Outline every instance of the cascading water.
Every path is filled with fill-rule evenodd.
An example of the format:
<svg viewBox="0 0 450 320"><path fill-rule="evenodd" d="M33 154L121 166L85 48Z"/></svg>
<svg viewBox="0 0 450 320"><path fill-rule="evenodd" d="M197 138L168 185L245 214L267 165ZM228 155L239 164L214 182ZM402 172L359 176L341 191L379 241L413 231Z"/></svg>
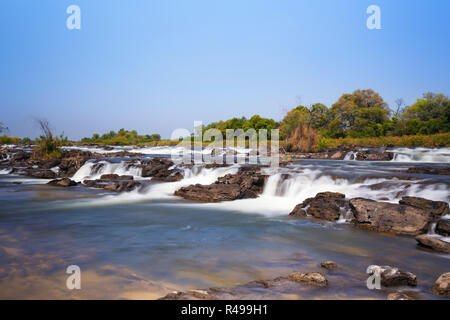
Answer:
<svg viewBox="0 0 450 320"><path fill-rule="evenodd" d="M450 163L450 148L441 148L437 149L423 148L417 148L413 149L409 148L396 148L389 151L394 153L394 157L392 161L397 162L414 162L437 163Z"/></svg>
<svg viewBox="0 0 450 320"><path fill-rule="evenodd" d="M125 162L116 163L112 163L105 161L98 161L100 162L92 161L87 161L74 175L71 179L77 182L81 182L84 180L92 180L99 179L102 175L107 174L127 175L131 175L138 178L141 177L142 169L137 167L131 166L127 166Z"/></svg>

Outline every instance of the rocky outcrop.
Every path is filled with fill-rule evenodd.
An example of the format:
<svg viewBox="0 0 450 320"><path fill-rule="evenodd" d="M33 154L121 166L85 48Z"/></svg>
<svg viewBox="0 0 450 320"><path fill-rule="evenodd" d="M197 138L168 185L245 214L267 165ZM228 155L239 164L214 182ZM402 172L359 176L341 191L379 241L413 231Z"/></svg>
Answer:
<svg viewBox="0 0 450 320"><path fill-rule="evenodd" d="M239 199L256 198L262 192L266 177L262 175L259 167L253 166L245 166L238 169L240 170L235 174L229 174L218 179L214 184L208 185L193 185L179 189L175 192L175 196L179 196L189 200L201 202L215 202L230 201Z"/></svg>
<svg viewBox="0 0 450 320"><path fill-rule="evenodd" d="M425 235L420 235L415 238L418 243L419 246L426 248L431 249L438 252L446 253L450 253L450 242L447 242L440 239L439 238L424 234Z"/></svg>
<svg viewBox="0 0 450 320"><path fill-rule="evenodd" d="M337 221L341 215L346 213L349 209L348 201L345 199L345 195L340 193L328 192L322 192L324 193L319 193L313 198L309 198L304 201L300 204L296 206L289 216L296 217L304 217L308 215L312 216L315 218L330 221Z"/></svg>
<svg viewBox="0 0 450 320"><path fill-rule="evenodd" d="M393 153L391 152L376 150L372 150L368 151L361 151L356 154L356 160L361 161L389 161L393 159Z"/></svg>
<svg viewBox="0 0 450 320"><path fill-rule="evenodd" d="M439 175L450 175L450 166L446 167L435 167L425 166L421 166L419 167L412 167L408 168L406 172L409 173L416 174L420 174Z"/></svg>
<svg viewBox="0 0 450 320"><path fill-rule="evenodd" d="M56 179L49 182L48 183L49 185L59 187L65 187L76 186L77 184L75 181L71 180L68 178L65 178L61 179Z"/></svg>
<svg viewBox="0 0 450 320"><path fill-rule="evenodd" d="M441 219L437 222L435 232L443 236L448 237L450 236L450 219Z"/></svg>
<svg viewBox="0 0 450 320"><path fill-rule="evenodd" d="M100 179L94 180L84 180L82 184L86 187L101 188L107 191L118 192L128 192L133 190L142 184L139 182L134 180L133 176L119 176L115 174L109 174L107 175L102 175Z"/></svg>
<svg viewBox="0 0 450 320"><path fill-rule="evenodd" d="M316 272L312 272L308 273L292 273L285 278L291 281L299 283L306 285L317 287L325 287L329 284L326 278L322 273Z"/></svg>
<svg viewBox="0 0 450 320"><path fill-rule="evenodd" d="M397 234L414 235L425 233L428 229L429 222L433 220L433 216L430 212L408 205L386 203L362 198L351 199L349 203L353 213L355 225L365 229L381 232L388 232Z"/></svg>
<svg viewBox="0 0 450 320"><path fill-rule="evenodd" d="M407 196L402 198L399 202L401 204L411 206L417 208L422 209L430 213L436 218L450 213L449 205L447 202L439 201L434 201L422 198L416 197L409 197Z"/></svg>
<svg viewBox="0 0 450 320"><path fill-rule="evenodd" d="M320 265L321 267L326 269L329 270L333 270L337 269L337 264L335 262L331 261L323 261L325 262L321 262Z"/></svg>
<svg viewBox="0 0 450 320"><path fill-rule="evenodd" d="M54 179L58 176L57 175L54 171L45 169L32 168L26 170L27 175L35 178L46 179Z"/></svg>
<svg viewBox="0 0 450 320"><path fill-rule="evenodd" d="M389 266L379 266L373 265L368 268L368 273L372 275L379 275L381 278L381 285L386 287L399 286L417 286L417 276L410 272L406 272L402 271L397 268Z"/></svg>
<svg viewBox="0 0 450 320"><path fill-rule="evenodd" d="M450 298L450 272L441 275L432 286L431 291L434 294L441 297Z"/></svg>
<svg viewBox="0 0 450 320"><path fill-rule="evenodd" d="M175 168L174 164L171 160L164 158L153 158L149 159L145 159L140 163L129 163L133 166L142 168L142 177L152 177L152 180L158 181L171 182L178 181L183 178L183 174L178 170L180 169Z"/></svg>

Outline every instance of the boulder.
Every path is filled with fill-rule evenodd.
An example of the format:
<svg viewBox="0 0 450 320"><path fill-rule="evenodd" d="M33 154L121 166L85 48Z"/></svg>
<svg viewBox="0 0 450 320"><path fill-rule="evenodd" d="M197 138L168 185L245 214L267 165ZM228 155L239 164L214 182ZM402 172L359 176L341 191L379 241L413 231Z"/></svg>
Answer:
<svg viewBox="0 0 450 320"><path fill-rule="evenodd" d="M103 189L107 191L120 192L127 192L131 191L135 189L139 186L141 185L141 183L131 180L133 181L123 181L115 182L111 184L109 184L103 187Z"/></svg>
<svg viewBox="0 0 450 320"><path fill-rule="evenodd" d="M437 223L435 232L441 235L448 237L450 236L450 219L440 219Z"/></svg>
<svg viewBox="0 0 450 320"><path fill-rule="evenodd" d="M325 287L329 284L326 278L322 273L316 272L304 273L300 273L296 272L289 275L285 278L291 281L316 287Z"/></svg>
<svg viewBox="0 0 450 320"><path fill-rule="evenodd" d="M31 153L30 153L23 151L19 151L13 155L12 160L15 161L20 161L27 160L31 157Z"/></svg>
<svg viewBox="0 0 450 320"><path fill-rule="evenodd" d="M392 157L394 156L392 152L381 151L377 150L372 150L370 151L361 151L356 154L356 160L361 161L390 161L394 158Z"/></svg>
<svg viewBox="0 0 450 320"><path fill-rule="evenodd" d="M174 164L171 160L164 158L150 158L152 159L147 159L140 164L133 164L134 166L142 168L142 177L152 177L152 180L159 181L170 182L174 182L183 179L183 175L178 169L174 168Z"/></svg>
<svg viewBox="0 0 450 320"><path fill-rule="evenodd" d="M256 198L262 192L266 177L261 174L259 167L248 166L250 167L241 167L237 174L229 174L223 177L218 178L216 182L210 185L201 185L199 184L181 188L175 192L175 195L189 200L201 202L215 202L230 201L239 199Z"/></svg>
<svg viewBox="0 0 450 320"><path fill-rule="evenodd" d="M447 202L439 201L434 201L422 198L405 196L399 202L400 204L407 205L417 208L422 209L427 211L436 217L446 215L450 213L449 205Z"/></svg>
<svg viewBox="0 0 450 320"><path fill-rule="evenodd" d="M450 272L441 275L432 286L431 291L434 294L441 297L450 298Z"/></svg>
<svg viewBox="0 0 450 320"><path fill-rule="evenodd" d="M450 242L447 242L439 239L439 238L424 234L425 235L420 235L415 238L418 243L419 246L434 250L435 251L445 253L450 253Z"/></svg>
<svg viewBox="0 0 450 320"><path fill-rule="evenodd" d="M126 180L134 180L134 177L131 175L124 175L120 176L116 174L105 174L100 177L100 180L111 180L115 181Z"/></svg>
<svg viewBox="0 0 450 320"><path fill-rule="evenodd" d="M42 179L55 179L57 175L54 171L43 169L45 170L39 169L28 169L27 172L29 176Z"/></svg>
<svg viewBox="0 0 450 320"><path fill-rule="evenodd" d="M380 202L362 198L354 198L349 201L350 206L353 213L355 225L365 229L381 232L388 232L397 234L416 235L427 232L429 223L432 219L432 215L424 210L412 206Z"/></svg>
<svg viewBox="0 0 450 320"><path fill-rule="evenodd" d="M321 267L326 269L329 270L335 270L337 268L337 264L335 262L331 261L323 261L325 262L321 262L320 265Z"/></svg>
<svg viewBox="0 0 450 320"><path fill-rule="evenodd" d="M368 273L372 275L375 274L379 274L381 277L381 285L386 287L399 286L417 286L417 276L410 272L406 272L402 271L397 268L389 266L379 266L373 265L368 267Z"/></svg>
<svg viewBox="0 0 450 320"><path fill-rule="evenodd" d="M330 221L335 221L339 220L340 216L344 213L349 210L349 206L344 194L331 192L322 192L324 193L319 193L313 198L309 198L305 200L302 204L297 205L294 209L290 214L290 216L297 217L303 217L309 215L319 219Z"/></svg>
<svg viewBox="0 0 450 320"><path fill-rule="evenodd" d="M49 182L47 183L50 185L60 187L68 187L77 185L77 183L75 181L71 180L68 178L65 178L61 179L56 179Z"/></svg>

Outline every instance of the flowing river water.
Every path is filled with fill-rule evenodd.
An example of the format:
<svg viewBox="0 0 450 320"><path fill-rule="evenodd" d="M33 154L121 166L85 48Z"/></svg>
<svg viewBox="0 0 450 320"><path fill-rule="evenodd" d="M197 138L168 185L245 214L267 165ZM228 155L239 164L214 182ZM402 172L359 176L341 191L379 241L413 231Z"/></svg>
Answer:
<svg viewBox="0 0 450 320"><path fill-rule="evenodd" d="M308 298L351 299L386 299L386 292L366 289L366 270L369 265L391 265L418 275L418 286L412 289L420 299L438 298L429 293L429 289L440 274L450 271L450 255L418 249L413 237L385 235L360 230L346 222L345 215L336 223L289 218L288 214L296 205L320 192L331 191L344 193L347 198L361 197L395 203L405 195L450 202L450 176L405 173L410 166L447 167L450 161L450 149L394 149L394 160L387 162L354 161L354 155L348 154L345 161L319 160L300 160L282 168L265 168L264 172L269 176L262 194L259 198L212 204L193 203L174 196L173 192L183 186L212 183L220 176L237 172L238 166L206 169L198 165L185 170L183 180L169 183L151 183L135 191L118 194L83 187L59 188L46 185L48 181L12 175L6 170L0 171L0 299L53 299L156 299L172 291L214 287L230 287L256 280L275 278L296 271L320 271L319 262L333 259L339 266L339 271L329 275L330 286L325 289L306 290L293 294L271 291L257 292L249 298L296 299ZM78 181L108 173L127 174L141 180L139 168L125 168L120 159L108 160L105 152L105 166L95 173L93 161L88 162L71 178ZM70 265L78 265L82 272L82 290L67 290L65 269ZM137 149L149 156L160 156L176 152L176 147Z"/></svg>

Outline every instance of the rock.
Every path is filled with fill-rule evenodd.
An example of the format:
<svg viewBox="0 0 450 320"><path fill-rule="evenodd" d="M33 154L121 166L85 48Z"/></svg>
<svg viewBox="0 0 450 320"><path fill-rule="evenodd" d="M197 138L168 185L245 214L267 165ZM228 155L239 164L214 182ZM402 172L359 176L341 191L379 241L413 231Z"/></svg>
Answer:
<svg viewBox="0 0 450 320"><path fill-rule="evenodd" d="M349 210L348 202L345 198L345 195L340 193L326 192L318 193L315 198L309 198L305 200L302 204L296 206L289 216L299 217L303 217L307 214L319 219L330 221L337 221L340 217L344 213Z"/></svg>
<svg viewBox="0 0 450 320"><path fill-rule="evenodd" d="M17 151L19 152L15 153L12 159L15 161L21 161L29 159L31 156L31 154L27 152L23 151Z"/></svg>
<svg viewBox="0 0 450 320"><path fill-rule="evenodd" d="M331 261L323 261L325 262L321 262L320 266L328 270L335 270L337 268L337 264L335 262Z"/></svg>
<svg viewBox="0 0 450 320"><path fill-rule="evenodd" d="M124 175L120 176L116 174L105 174L100 177L100 180L111 180L115 181L126 180L134 180L134 177L131 175Z"/></svg>
<svg viewBox="0 0 450 320"><path fill-rule="evenodd" d="M43 160L38 160L37 166L38 164L39 168L48 169L50 169L59 166L59 165L61 162L61 160L59 159L47 159Z"/></svg>
<svg viewBox="0 0 450 320"><path fill-rule="evenodd" d="M230 201L239 199L256 198L262 192L265 181L265 176L261 174L259 167L250 166L248 167L241 167L237 174L229 174L223 177L220 177L214 184L208 185L199 185L199 184L181 188L175 192L175 195L190 200L201 202L215 202Z"/></svg>
<svg viewBox="0 0 450 320"><path fill-rule="evenodd" d="M368 273L372 275L375 274L379 274L381 277L381 285L386 287L399 286L417 286L417 276L410 272L406 272L402 271L397 268L388 266L379 266L373 265L368 268Z"/></svg>
<svg viewBox="0 0 450 320"><path fill-rule="evenodd" d="M393 155L394 156L392 152L381 151L377 150L373 150L369 151L362 151L358 152L356 156L356 160L361 161L390 161L393 159Z"/></svg>
<svg viewBox="0 0 450 320"><path fill-rule="evenodd" d="M415 238L419 245L420 246L431 249L438 252L446 253L450 253L450 243L439 239L439 238L434 237L427 235L420 235Z"/></svg>
<svg viewBox="0 0 450 320"><path fill-rule="evenodd" d="M423 166L419 167L412 167L408 168L407 173L420 174L439 175L450 175L450 166L446 167L438 167L438 168L427 166Z"/></svg>
<svg viewBox="0 0 450 320"><path fill-rule="evenodd" d="M286 278L291 281L299 283L317 287L325 287L329 284L325 276L321 273L316 272L312 272L310 273L293 273L287 276Z"/></svg>
<svg viewBox="0 0 450 320"><path fill-rule="evenodd" d="M29 176L42 179L55 179L57 175L54 171L50 170L32 169L28 169L27 172Z"/></svg>
<svg viewBox="0 0 450 320"><path fill-rule="evenodd" d="M416 197L411 197L405 196L399 202L400 204L407 205L428 211L435 216L441 216L446 215L450 213L449 205L447 202L439 201L434 201L422 198Z"/></svg>
<svg viewBox="0 0 450 320"><path fill-rule="evenodd" d="M120 192L128 192L133 190L137 187L141 185L139 182L135 181L121 181L110 184L109 184L103 187L103 189L107 191Z"/></svg>
<svg viewBox="0 0 450 320"><path fill-rule="evenodd" d="M354 198L349 201L354 217L354 222L356 226L366 229L381 232L389 232L397 234L416 235L427 232L429 223L433 217L430 213L418 208L406 205L393 204L361 198Z"/></svg>
<svg viewBox="0 0 450 320"><path fill-rule="evenodd" d="M341 151L336 151L335 153L331 154L330 159L337 160L343 160L345 156L345 154Z"/></svg>
<svg viewBox="0 0 450 320"><path fill-rule="evenodd" d="M431 291L435 295L447 298L450 298L450 272L441 275L432 286Z"/></svg>
<svg viewBox="0 0 450 320"><path fill-rule="evenodd" d="M437 223L435 232L441 235L448 237L450 236L450 219L440 219Z"/></svg>
<svg viewBox="0 0 450 320"><path fill-rule="evenodd" d="M171 182L178 181L183 179L183 175L178 169L174 168L174 163L168 159L162 158L153 158L147 159L141 164L133 165L142 168L142 177L152 177L152 180L159 181Z"/></svg>
<svg viewBox="0 0 450 320"><path fill-rule="evenodd" d="M77 185L77 183L75 181L71 180L68 178L62 178L64 179L59 179L53 180L47 183L50 185L60 187L68 187Z"/></svg>
<svg viewBox="0 0 450 320"><path fill-rule="evenodd" d="M391 293L387 296L387 300L413 300L415 299L407 294L399 292L395 292L397 293Z"/></svg>

